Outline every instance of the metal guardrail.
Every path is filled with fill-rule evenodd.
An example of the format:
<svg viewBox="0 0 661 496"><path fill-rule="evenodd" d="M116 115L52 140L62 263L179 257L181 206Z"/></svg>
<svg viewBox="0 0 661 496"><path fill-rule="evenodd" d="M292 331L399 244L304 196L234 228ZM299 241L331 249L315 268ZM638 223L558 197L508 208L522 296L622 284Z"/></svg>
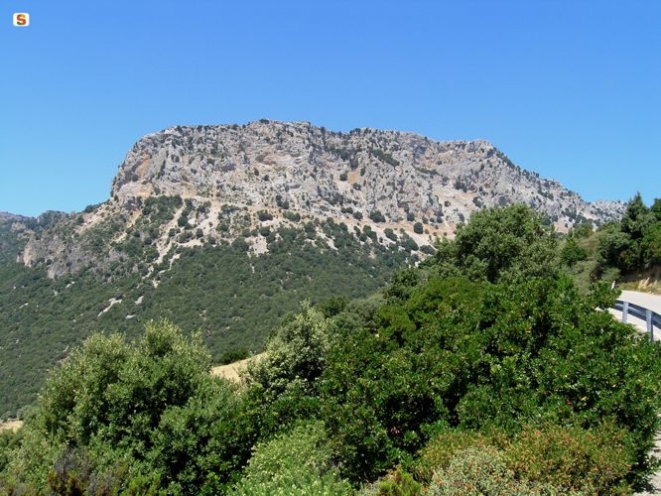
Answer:
<svg viewBox="0 0 661 496"><path fill-rule="evenodd" d="M622 322L626 323L629 314L646 322L646 326L650 341L654 341L654 327L661 331L661 315L649 309L632 303L620 300L617 300L613 308L618 311L622 312Z"/></svg>

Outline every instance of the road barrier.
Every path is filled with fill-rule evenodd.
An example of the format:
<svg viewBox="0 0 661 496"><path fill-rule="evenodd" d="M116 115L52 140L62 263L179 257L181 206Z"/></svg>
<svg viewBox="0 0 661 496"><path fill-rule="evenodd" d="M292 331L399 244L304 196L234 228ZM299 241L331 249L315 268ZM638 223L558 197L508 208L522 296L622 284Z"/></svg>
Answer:
<svg viewBox="0 0 661 496"><path fill-rule="evenodd" d="M622 312L622 322L627 323L628 314L647 322L646 323L647 332L651 341L654 341L654 327L661 331L661 315L649 309L632 303L620 300L617 300L613 308L618 311Z"/></svg>

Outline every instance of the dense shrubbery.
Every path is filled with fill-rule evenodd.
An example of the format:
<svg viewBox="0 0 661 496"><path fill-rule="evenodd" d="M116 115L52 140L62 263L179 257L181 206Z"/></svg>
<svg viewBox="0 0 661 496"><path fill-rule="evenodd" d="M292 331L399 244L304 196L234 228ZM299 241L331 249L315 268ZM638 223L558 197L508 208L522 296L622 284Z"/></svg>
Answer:
<svg viewBox="0 0 661 496"><path fill-rule="evenodd" d="M610 222L601 226L595 232L589 221L582 222L569 231L561 248L560 254L562 262L566 269L574 278L584 294L591 284L599 280L610 282L615 280L640 279L648 274L650 270L661 266L661 199L656 199L652 207L648 208L638 193L628 204L625 214L621 222Z"/></svg>
<svg viewBox="0 0 661 496"><path fill-rule="evenodd" d="M37 491L73 494L87 490L95 494L126 492L141 494L158 489L191 494L203 489L219 490L232 479L248 457L255 434L243 411L242 401L229 384L209 374L210 356L199 341L186 341L176 327L164 322L149 325L142 339L133 344L118 336L93 336L52 375L42 390L36 415L27 420L20 445L11 449L3 481L5 491Z"/></svg>
<svg viewBox="0 0 661 496"><path fill-rule="evenodd" d="M153 324L135 344L117 336L92 338L51 376L42 392L37 410L19 434L0 437L0 479L3 490L142 494L163 491L173 494L348 494L362 486L363 494L465 494L479 490L491 494L591 494L626 493L646 475L661 404L661 349L602 311L613 303L616 293L599 284L584 296L563 269L556 238L528 209L513 207L501 210L483 210L451 241L445 242L422 267L399 272L382 294L367 300L332 298L284 317L268 340L264 357L250 364L241 385L233 386L208 374L210 358L199 340L187 341L170 323ZM340 242L351 243L347 228L329 223L324 226Z"/></svg>

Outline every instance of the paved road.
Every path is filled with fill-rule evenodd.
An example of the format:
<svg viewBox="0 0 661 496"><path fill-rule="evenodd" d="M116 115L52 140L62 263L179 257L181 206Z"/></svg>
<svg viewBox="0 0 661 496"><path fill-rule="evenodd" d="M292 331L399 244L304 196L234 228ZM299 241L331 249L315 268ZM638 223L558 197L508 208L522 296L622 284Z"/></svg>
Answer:
<svg viewBox="0 0 661 496"><path fill-rule="evenodd" d="M661 296L625 290L618 299L639 305L652 310L657 313L661 314Z"/></svg>
<svg viewBox="0 0 661 496"><path fill-rule="evenodd" d="M649 309L661 315L661 296L625 290L621 294L618 298L620 300L629 302ZM627 322L635 326L642 332L646 332L646 322L631 315L628 315ZM654 341L661 341L661 330L654 328ZM612 309L608 310L619 319L617 320L621 320L622 316L621 312Z"/></svg>

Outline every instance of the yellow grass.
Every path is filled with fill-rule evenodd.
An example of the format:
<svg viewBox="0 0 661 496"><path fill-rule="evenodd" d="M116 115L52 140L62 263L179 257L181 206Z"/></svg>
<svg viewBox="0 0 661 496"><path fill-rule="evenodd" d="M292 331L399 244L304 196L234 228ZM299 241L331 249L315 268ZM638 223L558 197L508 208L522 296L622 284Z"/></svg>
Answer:
<svg viewBox="0 0 661 496"><path fill-rule="evenodd" d="M15 432L16 431L22 427L23 423L23 421L17 420L9 420L4 422L0 422L0 431L7 430L11 430Z"/></svg>
<svg viewBox="0 0 661 496"><path fill-rule="evenodd" d="M657 267L641 273L625 277L619 286L623 289L638 291L653 294L661 295L661 268Z"/></svg>
<svg viewBox="0 0 661 496"><path fill-rule="evenodd" d="M252 357L225 365L213 367L211 370L211 375L223 377L229 380L237 381L241 380L239 375L240 371L245 369L248 362L252 360L258 359L264 354L260 354Z"/></svg>

